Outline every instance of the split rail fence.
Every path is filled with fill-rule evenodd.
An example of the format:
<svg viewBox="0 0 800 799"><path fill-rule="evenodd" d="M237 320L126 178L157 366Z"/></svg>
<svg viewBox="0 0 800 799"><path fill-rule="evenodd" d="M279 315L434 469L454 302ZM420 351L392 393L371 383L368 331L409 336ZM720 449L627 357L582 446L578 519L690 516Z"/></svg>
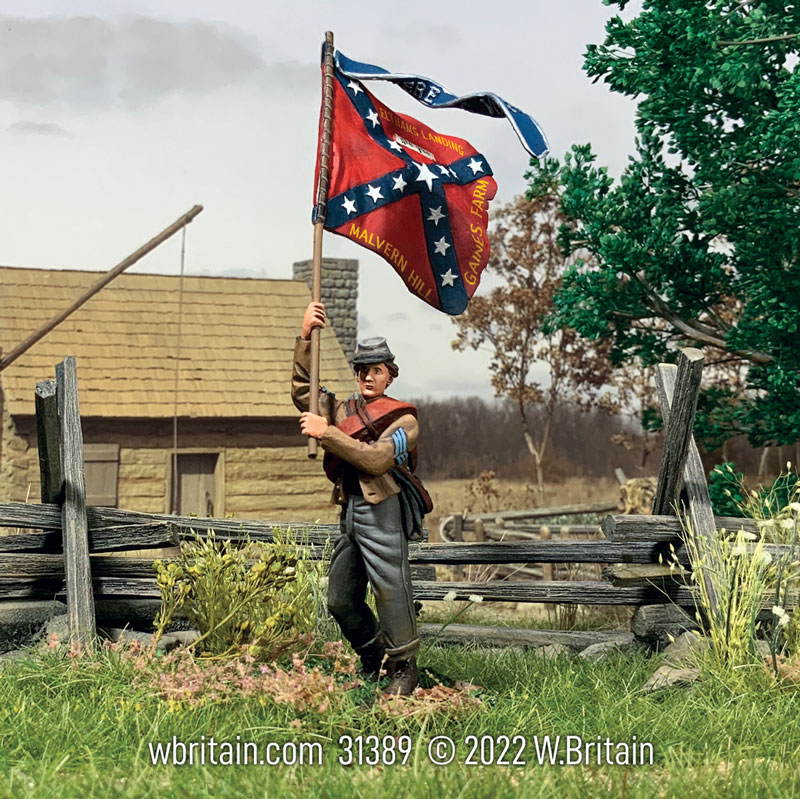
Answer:
<svg viewBox="0 0 800 799"><path fill-rule="evenodd" d="M411 545L410 554L416 600L441 600L452 591L460 601L478 593L486 601L636 606L669 602L689 608L695 605L695 590L687 580L691 563L681 539L682 526L675 509L683 506L701 552L713 559L713 540L719 528L759 531L754 520L714 517L699 453L691 435L703 361L703 354L693 348L681 351L678 365L659 364L657 379L666 437L652 516L607 515L601 525L549 526L535 523L540 517L581 512L604 513L610 506L582 506L451 517L443 524L444 543ZM135 618L136 612L121 612L127 603L160 598L151 559L110 556L115 552L174 546L195 533L202 535L213 529L217 539L271 541L277 529L289 529L314 557L321 557L327 544L338 535L338 525L312 525L281 522L175 516L85 506L83 449L75 358L69 357L56 366L56 379L36 384L36 412L42 504L0 503L0 525L37 531L0 537L0 600L17 601L66 597L70 635L73 640L88 641L96 630L96 609L107 615L111 605L125 618ZM504 579L435 581L435 565L506 568ZM601 564L604 579L557 580L558 564ZM684 571L666 569L673 548ZM543 579L513 580L516 574ZM770 544L773 555L787 548Z"/></svg>

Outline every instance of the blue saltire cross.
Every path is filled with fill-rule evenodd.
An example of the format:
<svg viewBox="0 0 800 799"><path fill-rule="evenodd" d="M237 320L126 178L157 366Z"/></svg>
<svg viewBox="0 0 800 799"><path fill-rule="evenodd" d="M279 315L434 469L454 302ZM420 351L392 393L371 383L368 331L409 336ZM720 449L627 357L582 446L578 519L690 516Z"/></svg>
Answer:
<svg viewBox="0 0 800 799"><path fill-rule="evenodd" d="M421 215L429 259L433 272L441 310L451 314L461 313L467 306L468 298L456 257L444 187L446 183L464 185L493 174L485 157L479 154L463 158L447 165L435 163L429 165L413 160L398 142L388 137L383 129L375 106L358 81L347 79L339 70L334 70L335 77L360 115L367 133L375 142L404 161L407 166L389 172L377 179L351 188L328 199L325 228L335 229L362 215L413 194L420 196Z"/></svg>

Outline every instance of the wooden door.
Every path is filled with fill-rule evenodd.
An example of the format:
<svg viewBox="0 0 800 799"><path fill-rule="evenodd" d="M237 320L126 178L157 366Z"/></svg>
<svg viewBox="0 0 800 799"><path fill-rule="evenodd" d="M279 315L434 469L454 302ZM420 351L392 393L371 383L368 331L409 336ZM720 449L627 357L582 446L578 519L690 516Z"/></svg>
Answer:
<svg viewBox="0 0 800 799"><path fill-rule="evenodd" d="M84 444L85 478L86 505L117 508L118 502L119 444Z"/></svg>
<svg viewBox="0 0 800 799"><path fill-rule="evenodd" d="M178 453L177 458L177 469L175 493L172 498L173 510L177 510L177 514L182 516L193 515L204 517L215 515L215 473L218 457L217 453Z"/></svg>

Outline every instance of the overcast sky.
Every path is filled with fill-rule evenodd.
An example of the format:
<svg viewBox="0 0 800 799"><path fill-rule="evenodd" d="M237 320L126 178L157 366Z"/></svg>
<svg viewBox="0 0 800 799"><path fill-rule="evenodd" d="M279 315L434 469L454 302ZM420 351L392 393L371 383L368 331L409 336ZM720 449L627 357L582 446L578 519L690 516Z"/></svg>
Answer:
<svg viewBox="0 0 800 799"><path fill-rule="evenodd" d="M432 78L457 94L492 90L533 116L545 130L553 155L562 155L572 143L591 141L600 159L617 176L633 146L633 104L587 78L581 69L586 43L602 41L610 10L597 0L496 0L491 2L372 4L348 2L255 3L250 0L114 0L2 0L0 8L0 265L107 270L198 202L206 209L187 230L187 274L291 278L291 262L311 257L312 231L310 217L320 92L319 53L325 30L334 30L336 47L353 59ZM455 329L449 318L409 294L392 268L374 254L341 237L325 235L324 255L360 259L359 336L385 334L402 370L394 395L445 397L457 393L491 396L487 353L454 353L450 346ZM459 111L426 109L394 86L371 82L370 89L394 110L412 115L437 130L467 139L488 158L498 183L496 205L524 192L528 157L508 123ZM129 270L138 273L179 274L179 236ZM624 16L635 14L639 3L631 3Z"/></svg>

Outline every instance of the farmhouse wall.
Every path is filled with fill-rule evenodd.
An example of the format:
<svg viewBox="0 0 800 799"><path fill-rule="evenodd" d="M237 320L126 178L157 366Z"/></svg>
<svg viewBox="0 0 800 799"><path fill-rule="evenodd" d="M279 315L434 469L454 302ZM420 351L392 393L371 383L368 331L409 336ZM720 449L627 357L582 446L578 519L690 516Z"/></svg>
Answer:
<svg viewBox="0 0 800 799"><path fill-rule="evenodd" d="M323 258L322 273L321 298L334 331L348 361L354 356L357 333L358 259L347 259ZM312 260L293 263L293 279L305 281L311 289L312 281Z"/></svg>
<svg viewBox="0 0 800 799"><path fill-rule="evenodd" d="M215 515L231 514L237 517L281 521L333 522L337 516L337 509L329 503L331 487L322 470L321 460L308 460L305 438L298 434L296 420L187 420L179 421L178 451L217 452L224 460L223 508L215 508ZM83 418L85 444L116 443L119 448L118 508L164 514L169 511L170 465L173 439L171 420L139 420L135 421ZM16 421L3 416L3 461L0 487L3 501L25 501L28 490L31 503L40 501L40 484L34 418L22 418Z"/></svg>
<svg viewBox="0 0 800 799"><path fill-rule="evenodd" d="M20 436L9 413L2 389L0 387L0 425L2 429L0 433L0 502L19 501L25 501L28 481L28 443L25 438ZM39 501L39 495L31 492L32 501Z"/></svg>

